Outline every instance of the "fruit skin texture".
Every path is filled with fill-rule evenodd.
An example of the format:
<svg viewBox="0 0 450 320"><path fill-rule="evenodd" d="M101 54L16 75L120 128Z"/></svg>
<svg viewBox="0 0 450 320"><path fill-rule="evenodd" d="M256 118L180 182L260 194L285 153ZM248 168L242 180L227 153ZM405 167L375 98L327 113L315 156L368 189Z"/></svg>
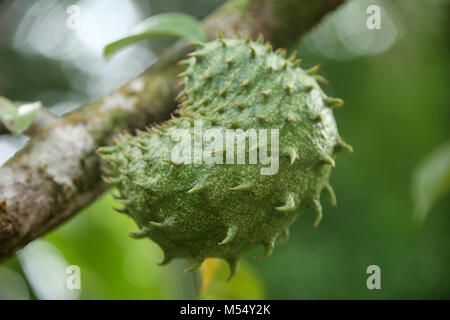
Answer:
<svg viewBox="0 0 450 320"><path fill-rule="evenodd" d="M260 38L256 42L249 39L226 39L219 37L216 41L198 45L198 50L190 54L188 59L179 63L186 65L186 70L182 73L184 89L178 97L180 104L177 116L144 132L139 132L135 137L128 134L120 135L114 146L100 148L99 152L106 163L105 180L119 191L118 200L125 206L117 211L129 214L136 222L141 230L130 235L136 238L148 237L160 245L165 255L163 265L175 258L183 258L191 261L193 266L186 271L196 270L207 257L224 258L230 265L230 277L235 273L239 259L248 251L260 245L264 246L264 253L259 258L268 258L277 242L285 242L289 235L289 227L302 211L309 209L316 215L315 226L321 221L322 211L319 201L321 193L324 189L335 203L334 193L328 182L336 153L344 149L352 150L339 136L331 108L343 105L341 99L326 97L316 81L323 78L313 75L318 69L302 70L294 56L285 59L285 50L272 51L272 47ZM279 129L279 171L273 175L261 175L261 169L268 166L261 164L208 164L204 163L176 164L171 159L171 152L177 142L173 140L174 130L181 128L192 129L193 120L203 120L203 130L214 128L224 131L228 129ZM203 151L207 148L211 142L203 142Z"/></svg>

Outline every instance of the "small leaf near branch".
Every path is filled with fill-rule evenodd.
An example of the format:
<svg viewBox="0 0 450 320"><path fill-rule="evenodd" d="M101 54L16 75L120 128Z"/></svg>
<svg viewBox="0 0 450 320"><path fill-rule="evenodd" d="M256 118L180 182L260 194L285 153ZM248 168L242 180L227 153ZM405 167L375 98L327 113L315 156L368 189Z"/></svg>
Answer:
<svg viewBox="0 0 450 320"><path fill-rule="evenodd" d="M12 102L4 97L0 97L0 120L9 131L15 135L19 135L26 131L36 116L38 112L41 107L41 102L36 102L27 104L17 105Z"/></svg>
<svg viewBox="0 0 450 320"><path fill-rule="evenodd" d="M422 222L426 217L433 204L443 196L450 191L450 141L449 141L431 153L419 164L414 173L412 179L412 193L414 205L414 218Z"/></svg>
<svg viewBox="0 0 450 320"><path fill-rule="evenodd" d="M171 36L184 38L184 39L203 42L206 40L206 36L199 21L195 18L189 15L174 12L172 13L168 13L156 15L148 18L144 20L135 27L128 36L107 45L104 50L104 55L105 59L110 58L115 53L121 49L131 44L144 39L155 37Z"/></svg>

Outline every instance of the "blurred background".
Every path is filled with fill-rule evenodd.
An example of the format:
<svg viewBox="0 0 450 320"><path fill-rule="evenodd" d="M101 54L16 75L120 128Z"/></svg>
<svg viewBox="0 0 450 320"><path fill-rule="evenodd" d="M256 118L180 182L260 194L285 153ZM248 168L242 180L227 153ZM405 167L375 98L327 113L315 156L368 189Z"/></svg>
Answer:
<svg viewBox="0 0 450 320"><path fill-rule="evenodd" d="M51 233L32 243L7 262L0 264L0 299L191 299L195 298L268 299L423 299L450 298L450 200L447 193L440 197L426 194L431 189L414 186L417 182L439 174L433 165L421 165L438 150L448 149L450 110L450 51L450 2L445 0L401 0L395 1L359 0L350 2L326 18L318 27L289 49L298 51L304 68L321 63L321 73L330 81L322 87L329 95L343 97L347 106L335 112L341 135L355 148L354 154L340 154L331 181L338 198L338 208L333 207L323 198L324 218L319 228L313 229L313 214L307 211L292 225L290 242L276 248L269 260L257 261L251 258L262 249L247 254L235 279L225 283L228 267L221 263L215 264L218 270L209 280L209 286L200 287L198 274L184 274L185 262L175 261L165 268L157 265L163 258L158 246L148 240L137 241L128 237L128 231L136 229L134 221L111 210L114 200L107 194ZM0 6L0 95L16 101L40 101L54 113L64 114L113 90L154 63L163 50L175 40L169 39L149 40L133 45L106 62L101 58L104 45L123 36L140 21L151 15L169 11L184 12L202 18L225 1L215 0L81 0L77 1L49 0L5 0ZM0 136L0 163L4 162L26 143L27 137ZM381 269L381 290L368 290L366 268L377 264ZM368 6L374 4L381 8L381 29L369 30L366 25ZM81 273L81 290L69 290L66 285L69 265L79 266ZM432 198L425 219L420 219L413 213L420 198ZM72 5L81 9L79 23L73 28L68 28L69 19L73 18ZM426 173L415 174L423 166L427 167ZM448 157L440 162L448 165Z"/></svg>

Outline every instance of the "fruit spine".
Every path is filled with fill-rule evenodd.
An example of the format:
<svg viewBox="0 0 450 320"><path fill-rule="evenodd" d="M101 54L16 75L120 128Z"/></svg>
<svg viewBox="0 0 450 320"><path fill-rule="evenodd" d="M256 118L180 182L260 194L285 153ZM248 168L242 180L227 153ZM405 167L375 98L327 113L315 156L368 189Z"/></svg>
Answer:
<svg viewBox="0 0 450 320"><path fill-rule="evenodd" d="M279 237L278 243L285 243L289 236L289 227L303 210L310 209L315 215L315 227L322 220L322 210L319 200L321 192L326 191L335 205L334 193L328 181L336 153L344 149L352 150L339 136L331 109L343 105L342 99L327 97L317 83L324 78L316 75L317 66L305 71L299 67L300 60L293 55L287 58L285 49L274 50L260 36L256 42L248 38L226 39L220 36L217 40L206 44L196 42L197 50L179 63L187 67L180 75L183 79L184 90L177 97L180 103L177 116L144 132L139 131L135 137L128 134L120 135L114 146L102 147L99 152L106 163L105 180L120 192L116 199L124 205L116 211L130 215L141 230L130 234L135 238L148 237L160 245L165 255L162 266L175 258L185 258L193 263L187 271L194 271L206 257L221 257L230 264L230 277L235 273L239 259L250 249L262 244L264 251L259 259L269 257ZM209 129L218 129L223 132L228 129L279 130L279 170L273 175L261 175L262 164L179 163L173 160L172 153L177 145L174 138L177 129L191 130L195 121L202 121L202 133ZM227 151L214 149L213 141L203 141L204 148L223 155ZM245 151L260 147L247 145Z"/></svg>

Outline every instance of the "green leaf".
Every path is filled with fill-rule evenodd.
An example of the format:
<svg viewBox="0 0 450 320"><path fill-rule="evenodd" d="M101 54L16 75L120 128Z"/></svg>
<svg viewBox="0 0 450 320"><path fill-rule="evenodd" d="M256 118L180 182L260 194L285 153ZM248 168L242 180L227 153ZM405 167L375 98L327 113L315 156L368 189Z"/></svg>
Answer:
<svg viewBox="0 0 450 320"><path fill-rule="evenodd" d="M8 130L14 134L19 135L26 131L26 130L32 122L41 107L41 103L39 102L31 103L27 104L17 105L5 98L0 96L0 119Z"/></svg>
<svg viewBox="0 0 450 320"><path fill-rule="evenodd" d="M104 50L104 56L106 60L119 50L131 44L141 40L153 37L171 36L183 38L189 40L193 40L203 42L206 40L206 36L199 21L192 16L180 13L166 13L150 17L144 20L135 27L128 36L125 37L106 46Z"/></svg>
<svg viewBox="0 0 450 320"><path fill-rule="evenodd" d="M416 169L412 178L412 191L414 206L414 216L418 221L423 221L426 217L433 204L443 196L450 191L450 140L448 142L436 149L423 160Z"/></svg>

